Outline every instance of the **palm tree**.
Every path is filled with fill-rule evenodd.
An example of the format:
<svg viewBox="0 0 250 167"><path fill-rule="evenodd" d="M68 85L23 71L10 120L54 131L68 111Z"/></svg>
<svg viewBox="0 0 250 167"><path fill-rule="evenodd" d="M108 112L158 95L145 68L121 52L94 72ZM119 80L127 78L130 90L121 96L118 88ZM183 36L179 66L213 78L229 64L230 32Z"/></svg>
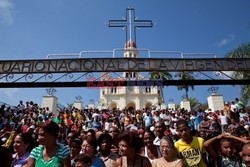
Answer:
<svg viewBox="0 0 250 167"><path fill-rule="evenodd" d="M67 107L68 109L72 109L74 104L75 103L68 103L67 101Z"/></svg>
<svg viewBox="0 0 250 167"><path fill-rule="evenodd" d="M190 102L191 110L195 109L196 108L201 104L198 100L198 99L191 97L187 100Z"/></svg>
<svg viewBox="0 0 250 167"><path fill-rule="evenodd" d="M152 80L162 80L163 82L167 80L171 80L172 78L172 77L171 73L170 73L166 71L162 72L158 71L154 71L150 73L150 75L149 79ZM164 86L164 85L159 87L162 89Z"/></svg>
<svg viewBox="0 0 250 167"><path fill-rule="evenodd" d="M174 76L179 78L179 80L184 80L188 81L189 80L193 80L195 79L193 75L193 72L189 72L183 71L185 72L179 72L175 74L176 75ZM194 85L179 85L181 86L177 86L178 91L179 90L183 90L184 88L185 92L185 98L188 99L188 92L190 87L193 91L194 89Z"/></svg>
<svg viewBox="0 0 250 167"><path fill-rule="evenodd" d="M226 54L225 57L232 58L250 58L250 42L246 43L243 43ZM250 85L242 85L241 88L241 97L244 104L246 105L250 97ZM246 71L243 71L239 72L234 72L233 74L233 78L236 79L250 79L250 73Z"/></svg>
<svg viewBox="0 0 250 167"><path fill-rule="evenodd" d="M154 79L158 80L159 78L161 80L162 79L164 81L173 79L172 78L172 77L171 73L170 73L166 71L162 72L156 71L154 71L150 73L150 79L156 80Z"/></svg>
<svg viewBox="0 0 250 167"><path fill-rule="evenodd" d="M208 103L206 101L205 103L201 103L199 107L200 108L203 110L205 110L209 108L208 105Z"/></svg>

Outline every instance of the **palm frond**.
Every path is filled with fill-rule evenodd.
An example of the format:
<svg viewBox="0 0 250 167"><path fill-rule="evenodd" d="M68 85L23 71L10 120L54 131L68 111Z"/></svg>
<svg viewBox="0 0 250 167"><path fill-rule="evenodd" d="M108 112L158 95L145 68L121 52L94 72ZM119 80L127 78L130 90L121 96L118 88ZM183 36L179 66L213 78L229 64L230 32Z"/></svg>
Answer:
<svg viewBox="0 0 250 167"><path fill-rule="evenodd" d="M226 54L225 57L230 58L250 58L250 42L246 43L244 43L233 49ZM247 104L250 97L250 85L242 85L241 88L241 97L243 101L244 104ZM250 79L250 73L248 72L243 71L241 72L234 72L233 76L235 80L236 79Z"/></svg>

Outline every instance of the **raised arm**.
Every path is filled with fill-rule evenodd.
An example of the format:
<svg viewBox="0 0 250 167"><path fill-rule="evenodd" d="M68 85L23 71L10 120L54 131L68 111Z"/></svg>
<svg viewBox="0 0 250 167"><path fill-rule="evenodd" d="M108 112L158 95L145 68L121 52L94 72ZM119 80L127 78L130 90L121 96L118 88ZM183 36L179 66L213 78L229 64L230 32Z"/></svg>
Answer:
<svg viewBox="0 0 250 167"><path fill-rule="evenodd" d="M217 140L219 140L225 136L225 134L221 134L221 135L215 137L208 140L203 143L203 145L206 150L214 161L217 162L217 153L215 148L214 150L213 143Z"/></svg>
<svg viewBox="0 0 250 167"><path fill-rule="evenodd" d="M230 138L234 140L242 142L244 144L246 144L250 142L250 140L249 140L242 138L232 135L228 135L226 138Z"/></svg>

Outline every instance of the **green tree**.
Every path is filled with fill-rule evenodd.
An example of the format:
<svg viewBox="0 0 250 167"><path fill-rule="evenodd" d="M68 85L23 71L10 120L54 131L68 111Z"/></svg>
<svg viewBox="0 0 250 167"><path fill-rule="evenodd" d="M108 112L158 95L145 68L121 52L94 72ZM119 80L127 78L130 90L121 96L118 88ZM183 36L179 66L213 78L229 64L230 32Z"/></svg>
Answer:
<svg viewBox="0 0 250 167"><path fill-rule="evenodd" d="M208 105L208 103L206 102L204 103L202 103L198 106L203 110L205 110L209 108Z"/></svg>
<svg viewBox="0 0 250 167"><path fill-rule="evenodd" d="M230 58L250 58L250 42L246 43L244 43L233 49L226 54L225 57ZM250 97L250 85L242 85L241 88L241 97L244 104L247 105L248 101ZM239 72L233 72L232 76L233 76L234 79L250 79L250 73L246 71L243 71Z"/></svg>
<svg viewBox="0 0 250 167"><path fill-rule="evenodd" d="M196 108L201 104L198 100L198 99L191 97L188 99L190 103L191 109L192 110Z"/></svg>
<svg viewBox="0 0 250 167"><path fill-rule="evenodd" d="M189 80L193 80L195 79L193 75L193 72L189 72L183 71L185 72L179 72L175 74L176 75L174 76L179 78L179 80L184 80L188 81ZM188 96L188 92L190 88L193 90L194 90L194 85L179 85L181 86L177 86L178 91L179 90L183 90L184 88L185 92L185 98L188 99L189 99Z"/></svg>
<svg viewBox="0 0 250 167"><path fill-rule="evenodd" d="M172 78L172 77L171 73L170 73L166 71L162 72L156 71L154 71L150 73L150 79L155 80L156 80L160 79L164 81L169 80L173 79Z"/></svg>
<svg viewBox="0 0 250 167"><path fill-rule="evenodd" d="M67 103L67 107L68 109L72 109L74 104L75 103Z"/></svg>

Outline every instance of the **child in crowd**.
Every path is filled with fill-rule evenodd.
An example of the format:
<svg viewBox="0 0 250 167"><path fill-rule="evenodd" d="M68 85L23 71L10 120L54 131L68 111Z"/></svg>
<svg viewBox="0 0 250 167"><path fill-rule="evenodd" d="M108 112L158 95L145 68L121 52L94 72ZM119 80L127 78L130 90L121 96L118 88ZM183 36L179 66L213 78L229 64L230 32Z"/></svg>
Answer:
<svg viewBox="0 0 250 167"><path fill-rule="evenodd" d="M205 148L208 152L213 162L214 163L209 166L213 165L223 167L241 167L242 165L242 163L239 154L236 153L236 149L235 147L234 140L238 142L247 143L250 141L242 138L241 138L228 134L221 134L221 135L214 137L204 142L204 146Z"/></svg>

